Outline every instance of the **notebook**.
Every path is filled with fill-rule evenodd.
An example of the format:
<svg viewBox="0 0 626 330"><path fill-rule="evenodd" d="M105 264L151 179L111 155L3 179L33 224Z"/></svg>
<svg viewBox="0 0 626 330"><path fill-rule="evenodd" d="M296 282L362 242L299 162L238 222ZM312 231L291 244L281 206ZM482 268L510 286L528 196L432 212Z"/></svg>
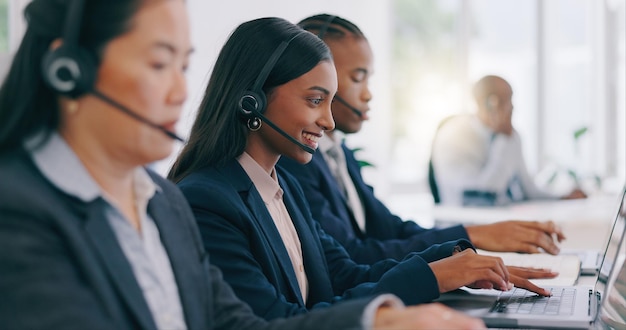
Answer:
<svg viewBox="0 0 626 330"><path fill-rule="evenodd" d="M623 300L623 295L619 294L620 290L626 291L626 272L623 268L623 252L618 260L619 253L624 251L624 235L626 227L626 207L624 203L626 190L620 198L618 210L604 254L603 262L594 286L556 286L547 288L552 292L552 297L540 297L526 290L517 288L506 292L500 292L493 290L479 290L463 289L442 295L437 301L473 316L482 318L488 327L519 327L562 328L570 329L583 328L588 329L597 318L604 323L613 322L618 325L626 313L626 305ZM624 328L626 323L616 327Z"/></svg>
<svg viewBox="0 0 626 330"><path fill-rule="evenodd" d="M482 255L496 256L502 258L505 265L510 266L551 269L560 273L557 277L548 279L531 279L530 281L541 287L550 286L571 286L576 284L581 271L581 260L579 256L574 254L566 254L552 255L544 253L538 254L528 254L508 252L495 252L478 250L478 253Z"/></svg>

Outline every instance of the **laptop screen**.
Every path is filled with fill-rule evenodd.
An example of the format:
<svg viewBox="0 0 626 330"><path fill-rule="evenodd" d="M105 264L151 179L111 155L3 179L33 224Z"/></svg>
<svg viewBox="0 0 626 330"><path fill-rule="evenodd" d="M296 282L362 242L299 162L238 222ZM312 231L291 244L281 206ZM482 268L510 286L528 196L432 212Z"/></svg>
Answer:
<svg viewBox="0 0 626 330"><path fill-rule="evenodd" d="M626 212L625 191L622 195L616 217L617 217L612 230L596 285L596 292L601 294L602 303L598 315L603 324L617 328L625 328L626 326L626 293L626 269L624 263L625 254L622 242L626 228Z"/></svg>

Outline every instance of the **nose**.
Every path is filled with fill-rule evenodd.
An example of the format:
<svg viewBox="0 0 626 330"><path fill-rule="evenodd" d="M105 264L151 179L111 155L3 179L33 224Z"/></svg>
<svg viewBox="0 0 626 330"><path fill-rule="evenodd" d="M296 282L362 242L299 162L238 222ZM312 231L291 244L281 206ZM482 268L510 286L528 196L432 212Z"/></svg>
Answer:
<svg viewBox="0 0 626 330"><path fill-rule="evenodd" d="M170 104L177 105L182 105L185 101L187 97L187 84L185 74L181 71L175 71L173 74L173 81L171 89L168 95L168 100Z"/></svg>
<svg viewBox="0 0 626 330"><path fill-rule="evenodd" d="M322 128L323 130L328 131L333 130L335 127L335 123L332 114L331 106L331 102L328 102L324 108L321 112L321 114L316 123L317 123L318 127Z"/></svg>
<svg viewBox="0 0 626 330"><path fill-rule="evenodd" d="M369 88L369 85L366 83L364 87L362 92L361 97L364 102L369 103L373 97Z"/></svg>

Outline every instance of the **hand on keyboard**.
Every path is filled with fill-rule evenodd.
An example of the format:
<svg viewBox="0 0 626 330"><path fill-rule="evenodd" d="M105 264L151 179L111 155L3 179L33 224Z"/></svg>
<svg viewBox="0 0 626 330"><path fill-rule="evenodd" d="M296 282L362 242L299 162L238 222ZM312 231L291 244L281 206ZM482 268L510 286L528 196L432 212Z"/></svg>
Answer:
<svg viewBox="0 0 626 330"><path fill-rule="evenodd" d="M511 266L506 266L509 272L510 280L516 287L523 288L543 296L550 296L550 291L539 287L529 281L528 279L553 278L559 275L558 273L545 269L528 268Z"/></svg>

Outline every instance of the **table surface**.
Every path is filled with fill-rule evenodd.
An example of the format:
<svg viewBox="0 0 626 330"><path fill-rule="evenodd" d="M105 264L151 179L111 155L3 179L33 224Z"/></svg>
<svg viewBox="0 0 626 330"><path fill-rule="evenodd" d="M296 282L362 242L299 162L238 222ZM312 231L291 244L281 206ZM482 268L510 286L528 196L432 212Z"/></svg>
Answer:
<svg viewBox="0 0 626 330"><path fill-rule="evenodd" d="M584 199L573 200L533 201L498 207L464 207L434 206L432 213L436 226L446 226L456 224L486 224L504 220L552 220L561 226L567 238L559 245L564 249L593 249L604 251L610 228L617 214L620 195L614 194L607 194ZM578 280L577 285L586 286L594 286L598 276L585 276L581 275Z"/></svg>

